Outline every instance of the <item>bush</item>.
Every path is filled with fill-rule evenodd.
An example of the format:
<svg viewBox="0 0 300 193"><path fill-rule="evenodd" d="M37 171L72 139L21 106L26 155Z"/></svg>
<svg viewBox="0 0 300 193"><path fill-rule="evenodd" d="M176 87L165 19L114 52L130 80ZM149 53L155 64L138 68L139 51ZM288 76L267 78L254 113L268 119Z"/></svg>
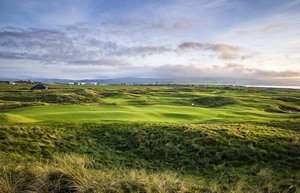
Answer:
<svg viewBox="0 0 300 193"><path fill-rule="evenodd" d="M218 107L226 105L234 104L238 103L237 102L234 98L218 96L201 96L203 97L199 97L191 101L195 104L193 105L204 107Z"/></svg>

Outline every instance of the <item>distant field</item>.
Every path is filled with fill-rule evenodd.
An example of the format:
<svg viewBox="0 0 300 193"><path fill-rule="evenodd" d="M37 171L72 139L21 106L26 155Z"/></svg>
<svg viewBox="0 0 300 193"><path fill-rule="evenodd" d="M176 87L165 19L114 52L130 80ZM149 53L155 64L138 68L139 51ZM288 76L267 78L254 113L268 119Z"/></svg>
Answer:
<svg viewBox="0 0 300 193"><path fill-rule="evenodd" d="M50 85L47 91L30 91L31 84L12 85L0 83L0 192L74 192L78 193L111 192L245 192L300 192L300 90L268 88L250 88L227 86L136 86L105 85L101 86L57 85Z"/></svg>

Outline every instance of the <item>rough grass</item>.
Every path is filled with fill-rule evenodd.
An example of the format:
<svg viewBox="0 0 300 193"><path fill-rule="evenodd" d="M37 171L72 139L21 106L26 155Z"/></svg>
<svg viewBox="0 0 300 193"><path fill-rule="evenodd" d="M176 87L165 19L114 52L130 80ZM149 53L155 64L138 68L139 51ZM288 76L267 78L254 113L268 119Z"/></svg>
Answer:
<svg viewBox="0 0 300 193"><path fill-rule="evenodd" d="M45 163L37 162L27 163L5 162L3 159L0 163L0 191L4 193L32 192L57 193L95 193L110 192L119 193L130 192L151 193L155 192L160 193L218 192L298 192L297 179L291 180L285 184L279 184L273 179L274 171L268 168L259 169L253 167L252 172L255 177L251 181L245 177L241 178L225 173L213 179L199 178L192 178L188 176L183 176L175 172L168 171L162 172L149 172L145 170L127 169L107 170L99 169L95 169L91 160L85 156L71 155L55 156L52 162Z"/></svg>
<svg viewBox="0 0 300 193"><path fill-rule="evenodd" d="M93 123L73 124L69 123L38 125L2 126L0 136L1 140L0 147L3 157L23 164L29 161L34 163L38 160L56 160L55 154L64 154L75 153L81 156L89 156L93 161L93 165L85 164L88 170L96 176L93 172L99 172L103 175L109 175L114 176L107 179L107 188L115 188L117 192L126 192L126 188L130 189L137 186L141 188L152 186L148 180L152 178L151 175L167 175L164 177L181 176L180 181L187 179L189 186L184 185L182 191L187 189L191 192L203 191L224 192L238 191L243 192L259 192L263 191L276 192L283 192L290 189L294 191L299 190L300 169L299 154L300 145L299 122L291 122L277 123L276 127L269 125L231 124L160 124L138 123ZM50 184L58 188L63 188L65 183L58 185L53 182L62 178L71 180L74 186L82 183L70 176L68 172L56 170L43 173L43 183ZM135 171L135 179L131 181L127 177L131 171ZM162 192L175 192L181 190L181 185L175 190L162 190ZM71 161L70 161L70 166L74 167L74 171L81 168ZM128 192L148 192L142 189L135 189ZM145 181L139 181L140 175L144 175ZM92 185L83 185L87 191ZM196 183L198 179L202 180L201 184ZM50 191L50 189L44 188L44 192ZM173 188L176 180L171 182ZM157 182L162 180L157 178Z"/></svg>
<svg viewBox="0 0 300 193"><path fill-rule="evenodd" d="M201 96L203 97L199 97L191 101L195 103L195 105L205 107L218 107L226 105L234 104L238 103L237 102L234 98L218 96Z"/></svg>
<svg viewBox="0 0 300 193"><path fill-rule="evenodd" d="M279 105L279 109L283 110L283 111L292 113L297 112L295 113L300 112L300 108L292 106L283 105Z"/></svg>
<svg viewBox="0 0 300 193"><path fill-rule="evenodd" d="M284 96L280 96L282 97L278 97L275 99L286 102L290 102L298 104L300 104L300 98L298 97L294 97Z"/></svg>
<svg viewBox="0 0 300 193"><path fill-rule="evenodd" d="M2 92L0 95L0 100L9 102L22 103L28 104L29 102L36 103L47 103L64 104L68 104L87 103L98 102L99 98L99 94L91 89L69 89L71 90L55 89L57 90L49 89L51 90L39 91L35 91L23 90L12 92Z"/></svg>
<svg viewBox="0 0 300 193"><path fill-rule="evenodd" d="M296 107L297 106L293 106L280 104L278 105L273 105L266 108L265 109L266 112L277 113L300 113L300 108Z"/></svg>
<svg viewBox="0 0 300 193"><path fill-rule="evenodd" d="M93 169L91 162L87 157L83 156L66 155L62 157L55 157L53 161L47 164L38 162L31 163L31 165L22 163L4 163L0 164L0 192L7 193L27 192L60 193L71 193L114 192L142 192L146 193L157 192L187 192L189 184L185 184L183 180L179 178L177 174L172 172L156 173L149 173L144 170L103 170Z"/></svg>
<svg viewBox="0 0 300 193"><path fill-rule="evenodd" d="M0 106L0 112L11 110L20 108L25 107L31 106L32 104L21 103L13 102L9 103L5 102L4 103L2 102ZM41 105L40 103L39 105Z"/></svg>

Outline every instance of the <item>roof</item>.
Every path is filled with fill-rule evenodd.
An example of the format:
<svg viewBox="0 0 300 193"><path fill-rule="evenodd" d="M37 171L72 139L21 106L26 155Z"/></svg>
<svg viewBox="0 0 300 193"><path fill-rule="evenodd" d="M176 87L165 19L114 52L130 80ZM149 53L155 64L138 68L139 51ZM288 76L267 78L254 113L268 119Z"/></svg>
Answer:
<svg viewBox="0 0 300 193"><path fill-rule="evenodd" d="M40 83L36 85L31 88L31 90L39 90L48 89L48 87L43 84Z"/></svg>

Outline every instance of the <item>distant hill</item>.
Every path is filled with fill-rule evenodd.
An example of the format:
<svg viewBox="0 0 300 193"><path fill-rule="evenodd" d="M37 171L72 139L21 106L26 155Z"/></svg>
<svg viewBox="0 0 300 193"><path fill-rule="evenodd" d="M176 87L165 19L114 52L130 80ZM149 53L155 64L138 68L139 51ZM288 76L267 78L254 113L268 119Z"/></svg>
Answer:
<svg viewBox="0 0 300 193"><path fill-rule="evenodd" d="M149 78L127 77L120 78L98 79L80 79L76 80L72 79L58 79L36 78L30 79L30 81L48 83L65 84L83 82L90 84L94 83L103 84L124 84L122 83L129 84L193 84L198 85L196 84L215 85L264 85L281 86L300 86L300 80L284 80L280 79L268 80L246 79L242 79L222 77L213 77L191 78L175 78L171 79L171 78L167 79L159 78ZM0 80L5 80L12 81L21 80L19 79L6 79L0 78ZM27 79L21 79L24 80L29 80Z"/></svg>

